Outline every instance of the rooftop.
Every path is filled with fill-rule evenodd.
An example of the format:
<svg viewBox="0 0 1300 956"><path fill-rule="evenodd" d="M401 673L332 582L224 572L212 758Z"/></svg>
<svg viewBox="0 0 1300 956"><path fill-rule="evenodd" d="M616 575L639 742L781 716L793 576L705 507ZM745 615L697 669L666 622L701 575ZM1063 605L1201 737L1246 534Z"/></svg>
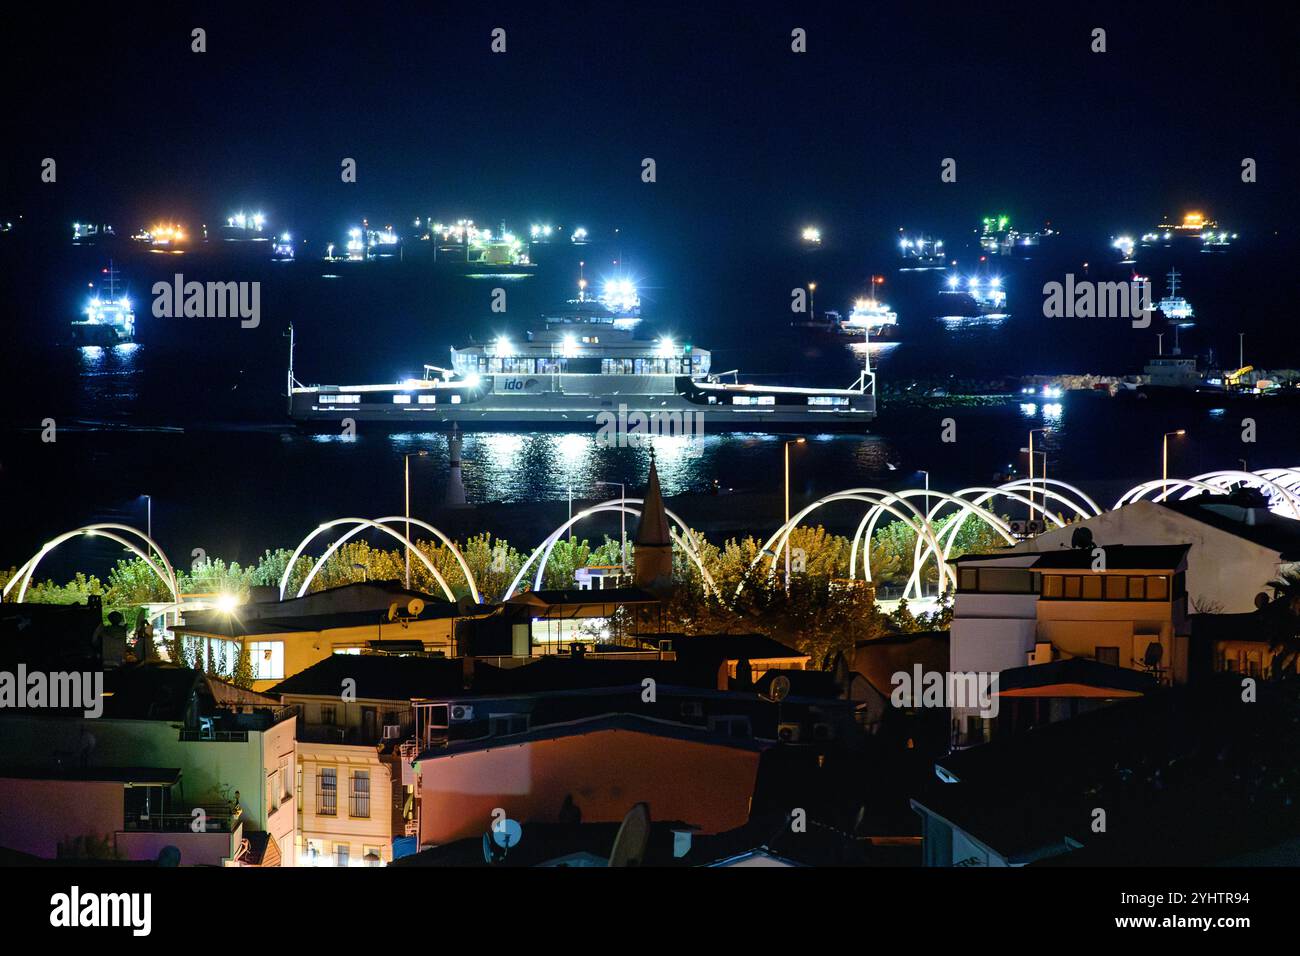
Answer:
<svg viewBox="0 0 1300 956"><path fill-rule="evenodd" d="M744 738L715 733L685 724L628 713L615 713L560 723L549 724L526 732L507 736L452 742L434 749L424 751L419 757L419 761L442 759L468 753L508 748L538 742L605 732L622 732L667 738L706 745L761 753L768 745L750 738Z"/></svg>
<svg viewBox="0 0 1300 956"><path fill-rule="evenodd" d="M409 656L333 654L271 688L267 694L282 696L302 695L338 697L344 679L354 679L357 699L392 701L408 701L414 698L461 694L464 689L464 672L461 660Z"/></svg>
<svg viewBox="0 0 1300 956"><path fill-rule="evenodd" d="M962 555L952 560L953 564L972 563L986 563L1004 560L1013 561L1018 568L1031 568L1035 570L1091 570L1094 562L1094 549L1070 548L1038 553L1009 551ZM1114 545L1099 548L1105 555L1105 571L1132 570L1176 570L1184 564L1190 544L1171 545Z"/></svg>

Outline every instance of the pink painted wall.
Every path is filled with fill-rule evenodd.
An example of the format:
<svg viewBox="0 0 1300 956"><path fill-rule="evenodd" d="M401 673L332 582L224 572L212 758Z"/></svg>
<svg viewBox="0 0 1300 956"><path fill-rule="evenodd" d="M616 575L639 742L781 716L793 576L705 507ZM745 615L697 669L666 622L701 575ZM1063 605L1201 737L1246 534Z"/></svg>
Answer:
<svg viewBox="0 0 1300 956"><path fill-rule="evenodd" d="M20 779L0 777L0 846L46 859L55 859L59 842L81 836L110 837L122 828L124 812L123 784L116 782Z"/></svg>
<svg viewBox="0 0 1300 956"><path fill-rule="evenodd" d="M480 835L489 829L496 807L523 825L526 840L528 822L554 822L567 794L581 810L583 822L618 822L636 802L648 802L653 820L679 820L699 825L706 834L731 829L747 821L761 753L733 747L675 739L632 731L611 729L562 738L512 745L421 761L421 843L438 844Z"/></svg>

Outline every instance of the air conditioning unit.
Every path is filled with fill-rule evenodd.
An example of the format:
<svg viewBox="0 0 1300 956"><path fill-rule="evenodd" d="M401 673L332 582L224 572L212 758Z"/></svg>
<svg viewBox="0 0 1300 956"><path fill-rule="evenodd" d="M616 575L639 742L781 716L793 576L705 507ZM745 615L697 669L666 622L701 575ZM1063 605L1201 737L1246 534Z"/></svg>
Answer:
<svg viewBox="0 0 1300 956"><path fill-rule="evenodd" d="M796 722L783 722L778 725L777 732L778 740L784 743L798 743L801 737L801 725Z"/></svg>
<svg viewBox="0 0 1300 956"><path fill-rule="evenodd" d="M464 722L473 720L474 716L474 710L472 705L455 704L450 707L449 714L449 718L451 722Z"/></svg>
<svg viewBox="0 0 1300 956"><path fill-rule="evenodd" d="M386 740L399 738L401 729L399 725L384 725L383 730L383 739Z"/></svg>
<svg viewBox="0 0 1300 956"><path fill-rule="evenodd" d="M1046 529L1045 521L1040 519L1032 520L1013 520L1009 522L1009 527L1013 536L1017 537L1024 538L1044 533Z"/></svg>
<svg viewBox="0 0 1300 956"><path fill-rule="evenodd" d="M812 734L814 740L824 742L833 740L835 736L835 729L833 724L825 722L818 722L813 725Z"/></svg>
<svg viewBox="0 0 1300 956"><path fill-rule="evenodd" d="M685 717L701 718L704 716L702 703L697 701L688 701L681 704L681 715Z"/></svg>

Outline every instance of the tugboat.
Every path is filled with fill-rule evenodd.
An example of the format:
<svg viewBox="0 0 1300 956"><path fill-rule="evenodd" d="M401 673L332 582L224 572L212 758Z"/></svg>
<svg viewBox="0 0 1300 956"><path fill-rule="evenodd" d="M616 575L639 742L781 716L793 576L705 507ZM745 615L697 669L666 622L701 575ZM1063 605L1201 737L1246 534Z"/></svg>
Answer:
<svg viewBox="0 0 1300 956"><path fill-rule="evenodd" d="M74 343L80 346L93 346L110 347L134 340L135 318L128 296L118 294L118 272L111 262L102 272L106 277L107 286L106 295L94 294L85 308L87 319L70 323Z"/></svg>

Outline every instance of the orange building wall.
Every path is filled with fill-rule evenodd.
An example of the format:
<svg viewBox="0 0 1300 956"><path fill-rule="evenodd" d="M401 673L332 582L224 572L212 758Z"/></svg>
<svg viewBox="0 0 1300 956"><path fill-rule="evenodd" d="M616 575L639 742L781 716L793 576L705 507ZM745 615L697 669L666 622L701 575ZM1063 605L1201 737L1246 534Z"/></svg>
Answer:
<svg viewBox="0 0 1300 956"><path fill-rule="evenodd" d="M636 802L648 802L653 820L679 820L700 826L705 834L738 827L747 821L760 758L760 751L663 737L634 731L608 729L574 736L510 745L421 761L421 844L439 844L487 833L497 807L523 825L526 840L528 822L555 822L566 795L571 795L585 822L619 822Z"/></svg>

